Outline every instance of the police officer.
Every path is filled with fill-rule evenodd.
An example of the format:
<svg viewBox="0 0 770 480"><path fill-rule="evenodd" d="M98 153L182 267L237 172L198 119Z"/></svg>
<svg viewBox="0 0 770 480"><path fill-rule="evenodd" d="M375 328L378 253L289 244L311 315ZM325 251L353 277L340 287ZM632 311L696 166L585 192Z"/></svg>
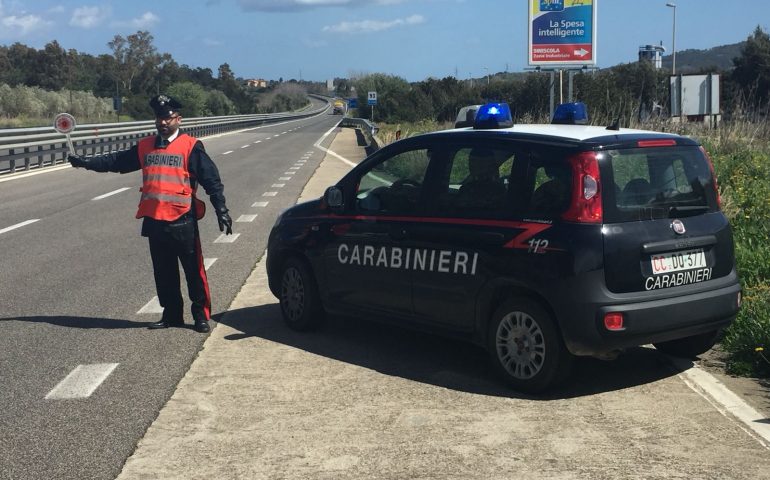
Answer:
<svg viewBox="0 0 770 480"><path fill-rule="evenodd" d="M149 101L156 117L157 135L145 137L129 150L92 157L69 156L68 161L75 167L101 172L127 173L141 169L143 174L142 192L136 218L143 218L141 235L148 237L158 298L164 310L160 321L151 324L150 328L157 329L183 325L183 300L180 288L179 262L184 270L196 331L204 333L210 331L209 323L211 306L209 288L204 267L197 221L205 213L205 204L196 198L196 190L199 183L209 196L217 217L220 230L232 235L232 220L227 209L220 176L217 168L199 140L179 131L181 120L179 112L183 105L168 95L158 95Z"/></svg>

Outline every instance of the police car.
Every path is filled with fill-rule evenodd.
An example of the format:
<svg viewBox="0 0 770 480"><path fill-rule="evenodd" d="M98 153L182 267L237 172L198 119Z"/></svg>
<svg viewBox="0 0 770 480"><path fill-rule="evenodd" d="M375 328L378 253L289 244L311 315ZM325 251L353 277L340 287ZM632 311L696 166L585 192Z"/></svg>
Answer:
<svg viewBox="0 0 770 480"><path fill-rule="evenodd" d="M558 385L568 376L574 355L612 357L625 348L651 343L664 352L689 358L709 350L736 315L740 304L740 287L734 259L732 232L722 211L714 170L706 151L689 137L639 130L581 125L585 120L584 106L572 104L559 107L551 125L514 125L506 104L492 104L479 107L473 126L414 136L383 147L354 168L320 199L291 207L278 218L269 238L267 264L270 288L280 301L284 321L295 330L316 328L325 313L391 321L466 338L487 349L494 367L516 390L536 392Z"/></svg>

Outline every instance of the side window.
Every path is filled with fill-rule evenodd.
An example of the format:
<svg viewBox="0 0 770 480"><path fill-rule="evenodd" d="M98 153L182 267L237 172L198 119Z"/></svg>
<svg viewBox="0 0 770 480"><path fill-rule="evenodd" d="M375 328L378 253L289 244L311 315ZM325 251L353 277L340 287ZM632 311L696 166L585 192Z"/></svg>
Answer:
<svg viewBox="0 0 770 480"><path fill-rule="evenodd" d="M356 192L356 199L357 209L363 213L404 214L416 213L430 159L430 151L426 149L417 149L399 153L387 158L375 166L361 177Z"/></svg>
<svg viewBox="0 0 770 480"><path fill-rule="evenodd" d="M463 147L449 152L444 182L440 185L436 203L437 213L444 216L504 218L511 214L509 188L510 184L509 180L514 159L514 152L503 148L479 147Z"/></svg>
<svg viewBox="0 0 770 480"><path fill-rule="evenodd" d="M551 152L534 152L530 155L529 176L532 187L532 193L529 203L529 214L538 217L554 217L564 212L569 206L572 178L572 170L564 155L556 151Z"/></svg>

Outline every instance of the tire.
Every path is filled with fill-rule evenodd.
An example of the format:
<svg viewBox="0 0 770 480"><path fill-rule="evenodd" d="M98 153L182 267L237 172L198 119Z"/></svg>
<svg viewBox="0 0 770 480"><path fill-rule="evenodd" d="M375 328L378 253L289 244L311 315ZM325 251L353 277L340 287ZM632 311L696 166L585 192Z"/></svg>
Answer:
<svg viewBox="0 0 770 480"><path fill-rule="evenodd" d="M655 348L667 354L674 356L692 359L704 353L712 348L718 341L721 335L721 330L714 331L674 340L663 342L654 343Z"/></svg>
<svg viewBox="0 0 770 480"><path fill-rule="evenodd" d="M538 393L557 386L564 381L569 374L574 359L565 347L559 331L550 314L536 302L526 298L514 298L505 302L496 310L489 325L488 340L488 351L495 370L516 390L529 393Z"/></svg>
<svg viewBox="0 0 770 480"><path fill-rule="evenodd" d="M294 330L301 331L311 330L317 327L322 323L324 315L316 282L310 270L304 262L297 258L292 257L286 260L283 265L280 277L280 291L279 300L283 319L287 326Z"/></svg>

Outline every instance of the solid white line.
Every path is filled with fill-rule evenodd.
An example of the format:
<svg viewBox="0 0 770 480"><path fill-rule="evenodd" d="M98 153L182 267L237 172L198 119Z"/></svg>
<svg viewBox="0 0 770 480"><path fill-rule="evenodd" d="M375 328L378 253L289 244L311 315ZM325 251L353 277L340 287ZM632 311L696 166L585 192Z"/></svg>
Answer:
<svg viewBox="0 0 770 480"><path fill-rule="evenodd" d="M13 230L36 222L40 220L41 219L31 219L11 226L3 229L0 229L0 234L2 234Z"/></svg>
<svg viewBox="0 0 770 480"><path fill-rule="evenodd" d="M91 199L95 201L103 199L130 189L130 187L126 187L119 189L93 198Z"/></svg>
<svg viewBox="0 0 770 480"><path fill-rule="evenodd" d="M286 185L282 183L278 184L273 184L272 183L271 188L282 188Z"/></svg>
<svg viewBox="0 0 770 480"><path fill-rule="evenodd" d="M45 167L41 169L30 172L23 172L11 174L10 173L8 177L0 178L0 183L19 179L42 174L56 171L69 168L74 168L68 163L55 167Z"/></svg>
<svg viewBox="0 0 770 480"><path fill-rule="evenodd" d="M233 243L237 240L240 235L240 233L235 233L230 235L222 234L213 242L215 243Z"/></svg>
<svg viewBox="0 0 770 480"><path fill-rule="evenodd" d="M692 365L689 361L669 357L677 368L681 370L680 376L687 386L704 398L724 416L729 419L737 419L752 431L740 427L770 451L770 424L765 423L767 419L730 390L719 380L696 365Z"/></svg>
<svg viewBox="0 0 770 480"><path fill-rule="evenodd" d="M338 159L352 167L355 167L357 164L328 149L323 147L320 145L338 126L334 126L321 137L314 145L318 149Z"/></svg>
<svg viewBox="0 0 770 480"><path fill-rule="evenodd" d="M118 365L118 363L107 363L103 364L79 365L71 372L45 396L45 399L65 399L88 398L114 370Z"/></svg>
<svg viewBox="0 0 770 480"><path fill-rule="evenodd" d="M261 196L268 197L274 197L276 196L278 192L272 191L270 192L266 192Z"/></svg>
<svg viewBox="0 0 770 480"><path fill-rule="evenodd" d="M223 152L222 155L227 155L231 153L233 153L233 151L231 150L229 151Z"/></svg>
<svg viewBox="0 0 770 480"><path fill-rule="evenodd" d="M144 306L136 314L147 314L162 313L164 308L160 305L157 295Z"/></svg>
<svg viewBox="0 0 770 480"><path fill-rule="evenodd" d="M261 201L253 204L252 207L258 207L262 208L267 206L270 203Z"/></svg>
<svg viewBox="0 0 770 480"><path fill-rule="evenodd" d="M251 215L247 215L243 214L235 221L241 223L247 223L252 222L259 216L256 214Z"/></svg>

